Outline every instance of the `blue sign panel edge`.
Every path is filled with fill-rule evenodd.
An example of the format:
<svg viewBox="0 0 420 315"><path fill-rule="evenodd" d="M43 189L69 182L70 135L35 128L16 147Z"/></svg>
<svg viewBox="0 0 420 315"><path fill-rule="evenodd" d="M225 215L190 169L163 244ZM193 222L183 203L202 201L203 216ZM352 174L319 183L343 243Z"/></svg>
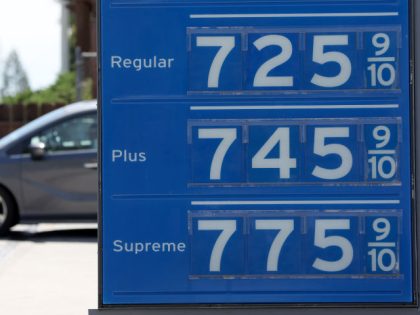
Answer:
<svg viewBox="0 0 420 315"><path fill-rule="evenodd" d="M103 239L102 230L102 206L100 208L100 225L99 229L100 243L99 251L100 255L100 259L102 260L102 243ZM102 277L103 275L102 274L99 278L100 284L100 305L105 306L101 297L102 291L102 281L103 281ZM100 120L102 119L101 114L102 111L101 106L100 104ZM100 193L100 201L102 205L102 197L102 196ZM102 262L100 262L100 270L102 270ZM101 100L100 98L99 102L101 105ZM102 144L100 144L100 148L102 148ZM100 171L102 175L102 168ZM106 306L109 306L109 304L106 304ZM101 127L103 125L100 125L100 129ZM413 206L413 210L415 209ZM415 258L414 254L413 257L414 258ZM413 291L416 292L416 290ZM102 158L101 156L100 159ZM416 287L415 285L414 288Z"/></svg>

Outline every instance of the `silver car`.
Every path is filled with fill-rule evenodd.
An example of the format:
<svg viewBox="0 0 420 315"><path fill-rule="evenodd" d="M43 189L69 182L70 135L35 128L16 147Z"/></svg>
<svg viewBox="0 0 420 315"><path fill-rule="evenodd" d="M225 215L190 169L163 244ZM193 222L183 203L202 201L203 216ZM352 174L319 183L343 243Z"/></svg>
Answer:
<svg viewBox="0 0 420 315"><path fill-rule="evenodd" d="M65 106L49 113L31 122L0 139L0 234L5 234L14 225L22 221L30 221L95 220L97 211L97 114L96 101L86 101Z"/></svg>

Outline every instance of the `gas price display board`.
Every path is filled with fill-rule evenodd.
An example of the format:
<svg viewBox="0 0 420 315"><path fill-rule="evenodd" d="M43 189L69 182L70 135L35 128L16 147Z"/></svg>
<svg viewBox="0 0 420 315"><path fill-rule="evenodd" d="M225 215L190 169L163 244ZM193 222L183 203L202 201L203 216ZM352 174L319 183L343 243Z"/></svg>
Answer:
<svg viewBox="0 0 420 315"><path fill-rule="evenodd" d="M413 151L411 130L410 69L410 4L408 0L277 0L273 1L215 0L102 0L100 4L101 142L101 305L219 304L384 303L409 304L415 302L411 184Z"/></svg>

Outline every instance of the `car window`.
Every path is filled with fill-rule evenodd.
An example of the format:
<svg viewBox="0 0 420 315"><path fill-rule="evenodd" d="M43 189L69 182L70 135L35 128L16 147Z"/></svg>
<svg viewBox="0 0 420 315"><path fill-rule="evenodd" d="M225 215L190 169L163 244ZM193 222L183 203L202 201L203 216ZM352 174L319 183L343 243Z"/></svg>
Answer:
<svg viewBox="0 0 420 315"><path fill-rule="evenodd" d="M37 135L32 137L30 141L31 144L35 144L41 142L45 144L48 151L63 151L87 149L97 149L97 118L95 113L87 115L80 116L64 121L54 126L42 131Z"/></svg>

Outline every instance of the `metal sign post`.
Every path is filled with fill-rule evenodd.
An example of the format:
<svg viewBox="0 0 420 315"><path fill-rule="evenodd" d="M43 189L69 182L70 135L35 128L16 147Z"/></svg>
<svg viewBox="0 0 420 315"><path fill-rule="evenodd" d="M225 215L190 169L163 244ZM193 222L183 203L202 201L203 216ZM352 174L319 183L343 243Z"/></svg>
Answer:
<svg viewBox="0 0 420 315"><path fill-rule="evenodd" d="M417 221L415 198L415 141L416 137L413 82L414 28L411 22L418 4L408 0L315 0L297 1L189 0L101 0L100 5L100 69L101 173L99 310L91 310L91 314L191 314L238 313L331 314L339 309L340 314L377 314L417 313L418 302Z"/></svg>

